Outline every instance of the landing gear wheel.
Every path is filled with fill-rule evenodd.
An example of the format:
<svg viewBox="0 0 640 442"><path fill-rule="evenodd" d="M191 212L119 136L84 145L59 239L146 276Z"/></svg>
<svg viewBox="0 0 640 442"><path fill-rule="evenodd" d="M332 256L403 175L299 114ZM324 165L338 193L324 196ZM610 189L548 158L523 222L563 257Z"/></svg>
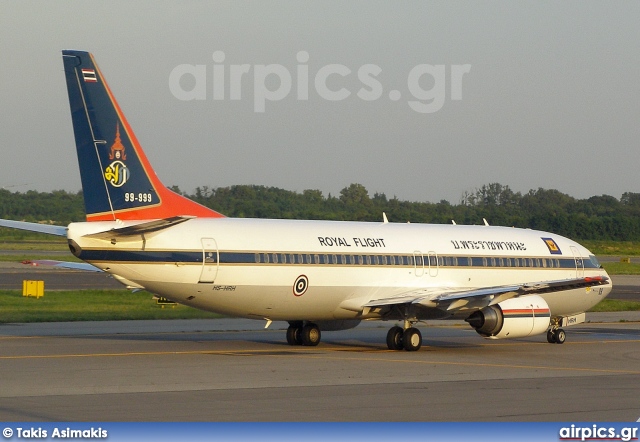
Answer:
<svg viewBox="0 0 640 442"><path fill-rule="evenodd" d="M564 330L562 329L558 329L555 334L555 342L558 344L562 344L565 342L566 338L566 334Z"/></svg>
<svg viewBox="0 0 640 442"><path fill-rule="evenodd" d="M321 339L321 333L319 328L316 324L308 323L301 329L302 344L306 346L317 346Z"/></svg>
<svg viewBox="0 0 640 442"><path fill-rule="evenodd" d="M405 330L403 334L403 346L405 350L410 351L416 351L420 348L422 343L422 339L421 332L416 328L411 327Z"/></svg>
<svg viewBox="0 0 640 442"><path fill-rule="evenodd" d="M548 343L556 343L556 334L554 330L550 329L547 333L547 339Z"/></svg>
<svg viewBox="0 0 640 442"><path fill-rule="evenodd" d="M387 336L387 345L390 350L403 350L403 334L404 332L402 328L398 326L394 326L388 331Z"/></svg>
<svg viewBox="0 0 640 442"><path fill-rule="evenodd" d="M287 330L286 335L287 343L290 345L302 345L302 338L301 327L295 326L289 326Z"/></svg>

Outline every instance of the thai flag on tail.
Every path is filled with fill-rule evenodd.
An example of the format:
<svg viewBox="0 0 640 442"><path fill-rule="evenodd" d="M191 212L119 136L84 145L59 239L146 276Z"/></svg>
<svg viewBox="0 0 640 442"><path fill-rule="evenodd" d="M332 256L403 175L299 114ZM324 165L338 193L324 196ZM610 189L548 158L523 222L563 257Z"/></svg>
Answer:
<svg viewBox="0 0 640 442"><path fill-rule="evenodd" d="M94 69L81 69L82 74L84 82L97 82L97 77Z"/></svg>

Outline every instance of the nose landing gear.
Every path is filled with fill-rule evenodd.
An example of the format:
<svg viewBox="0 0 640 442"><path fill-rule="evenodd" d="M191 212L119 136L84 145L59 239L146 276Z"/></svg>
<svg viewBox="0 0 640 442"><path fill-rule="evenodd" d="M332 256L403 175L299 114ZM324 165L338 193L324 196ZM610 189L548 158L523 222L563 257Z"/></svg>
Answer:
<svg viewBox="0 0 640 442"><path fill-rule="evenodd" d="M561 328L557 328L557 329L552 328L548 330L547 335L547 340L549 343L553 343L562 344L564 343L566 339L566 335L565 331Z"/></svg>

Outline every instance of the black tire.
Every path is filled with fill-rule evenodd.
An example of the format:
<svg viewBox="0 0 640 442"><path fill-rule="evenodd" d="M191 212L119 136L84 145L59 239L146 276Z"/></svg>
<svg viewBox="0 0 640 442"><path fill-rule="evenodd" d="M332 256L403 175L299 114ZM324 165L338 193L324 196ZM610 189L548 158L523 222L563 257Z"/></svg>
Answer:
<svg viewBox="0 0 640 442"><path fill-rule="evenodd" d="M303 327L301 332L301 336L303 345L308 346L317 346L321 339L321 333L319 327L315 324L309 323Z"/></svg>
<svg viewBox="0 0 640 442"><path fill-rule="evenodd" d="M302 343L301 332L301 328L299 327L293 326L289 326L287 330L286 335L287 343L290 345L301 345Z"/></svg>
<svg viewBox="0 0 640 442"><path fill-rule="evenodd" d="M548 343L556 343L556 335L555 331L550 329L547 333L547 339Z"/></svg>
<svg viewBox="0 0 640 442"><path fill-rule="evenodd" d="M563 344L566 340L566 334L564 330L562 329L558 329L555 334L555 342L558 344Z"/></svg>
<svg viewBox="0 0 640 442"><path fill-rule="evenodd" d="M416 328L411 327L405 330L403 334L403 346L405 350L410 351L416 351L420 348L422 343L422 339L421 332Z"/></svg>
<svg viewBox="0 0 640 442"><path fill-rule="evenodd" d="M394 326L388 331L387 336L387 345L390 350L403 350L403 329L398 326Z"/></svg>

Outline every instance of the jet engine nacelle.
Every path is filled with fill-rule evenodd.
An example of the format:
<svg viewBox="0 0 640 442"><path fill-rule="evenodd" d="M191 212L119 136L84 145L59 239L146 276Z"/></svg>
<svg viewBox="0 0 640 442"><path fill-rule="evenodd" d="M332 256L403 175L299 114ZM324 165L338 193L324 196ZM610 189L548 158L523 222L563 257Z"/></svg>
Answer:
<svg viewBox="0 0 640 442"><path fill-rule="evenodd" d="M466 320L481 336L492 339L513 338L525 337L543 333L548 329L550 322L550 313L549 306L543 298L537 295L531 295L517 298L512 298L491 306L486 307L471 314Z"/></svg>

